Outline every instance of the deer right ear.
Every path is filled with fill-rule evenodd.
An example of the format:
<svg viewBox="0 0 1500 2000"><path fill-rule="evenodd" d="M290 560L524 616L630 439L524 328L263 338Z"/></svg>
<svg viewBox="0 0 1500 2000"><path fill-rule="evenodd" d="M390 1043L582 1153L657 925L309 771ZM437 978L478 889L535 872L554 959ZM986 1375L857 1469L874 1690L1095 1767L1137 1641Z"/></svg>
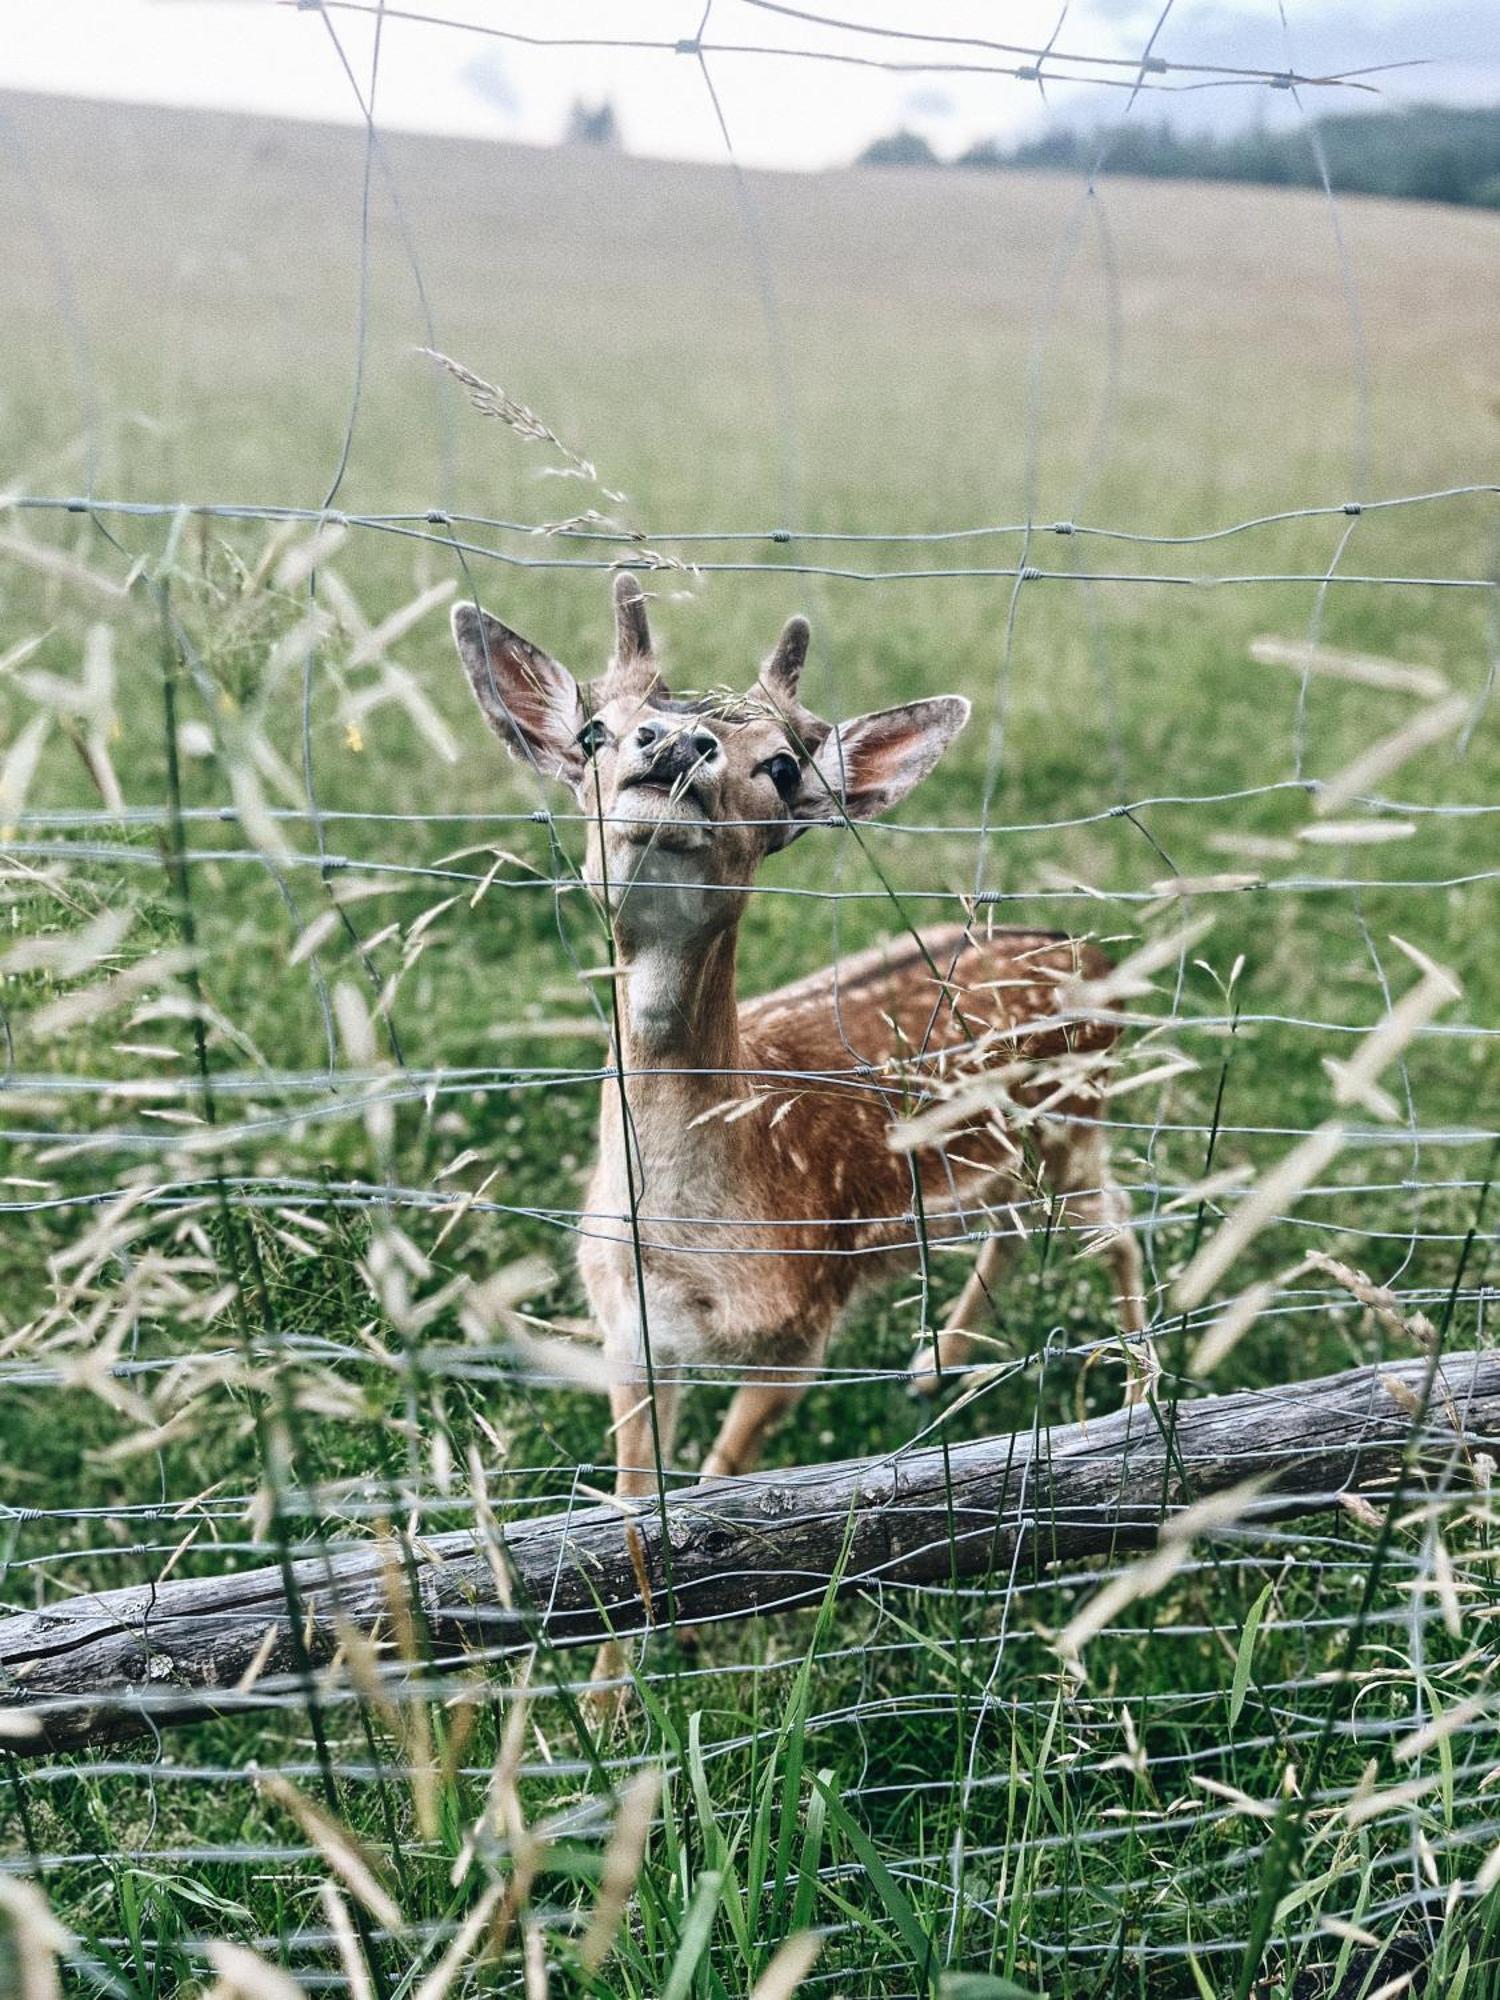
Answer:
<svg viewBox="0 0 1500 2000"><path fill-rule="evenodd" d="M569 670L471 602L454 606L451 625L458 651L481 710L507 749L544 774L576 787L585 775L586 759L577 740L586 720L580 687Z"/></svg>

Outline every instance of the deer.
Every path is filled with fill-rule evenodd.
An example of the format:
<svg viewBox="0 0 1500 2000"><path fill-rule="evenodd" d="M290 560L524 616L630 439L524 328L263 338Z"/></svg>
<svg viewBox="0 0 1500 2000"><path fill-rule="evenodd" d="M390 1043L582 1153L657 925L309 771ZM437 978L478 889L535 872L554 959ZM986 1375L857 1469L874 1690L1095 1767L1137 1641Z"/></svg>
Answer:
<svg viewBox="0 0 1500 2000"><path fill-rule="evenodd" d="M472 601L451 612L456 649L485 720L514 757L571 792L588 827L582 879L603 907L611 938L612 1046L580 1239L579 1270L608 1367L618 1502L629 1505L654 1491L672 1454L683 1374L707 1363L737 1383L701 1477L744 1475L817 1374L836 1329L858 1295L921 1262L928 1246L973 1240L975 1213L1012 1220L983 1230L975 1263L950 1311L910 1364L914 1390L930 1393L967 1364L999 1279L1026 1237L1015 1204L1042 1189L1074 1226L1093 1230L1110 1265L1131 1401L1152 1382L1142 1262L1089 1073L1122 1031L1107 1009L1068 1008L1068 995L1111 968L1100 946L1053 931L953 923L909 931L765 995L738 997L739 929L760 865L815 827L855 827L895 808L925 779L970 718L960 695L923 698L833 724L798 698L811 629L792 617L745 695L675 696L658 666L641 583L623 571L614 582L614 649L602 674L586 682ZM954 1078L979 1085L980 1109L948 1117L938 1138L901 1150L900 1135ZM619 1664L607 1646L599 1674Z"/></svg>

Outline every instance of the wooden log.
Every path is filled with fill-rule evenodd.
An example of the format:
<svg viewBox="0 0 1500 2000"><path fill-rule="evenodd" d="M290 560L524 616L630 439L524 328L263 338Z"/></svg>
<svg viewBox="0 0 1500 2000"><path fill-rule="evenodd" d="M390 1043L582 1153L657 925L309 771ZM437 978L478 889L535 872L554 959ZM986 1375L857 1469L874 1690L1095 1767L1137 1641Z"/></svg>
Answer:
<svg viewBox="0 0 1500 2000"><path fill-rule="evenodd" d="M669 1494L665 1522L676 1616L695 1625L808 1603L834 1583L842 1590L994 1576L997 1589L1019 1570L1153 1546L1167 1512L1253 1478L1267 1482L1255 1518L1308 1516L1392 1475L1413 1435L1412 1405L1429 1367L1420 1359L1278 1388L1120 1411L1086 1424L976 1440L692 1485ZM0 1621L0 1744L18 1754L91 1746L192 1718L306 1693L294 1639L300 1630L305 1661L328 1662L351 1629L372 1638L391 1661L393 1693L412 1666L450 1668L545 1641L563 1648L665 1624L669 1600L660 1506L652 1499L630 1514L604 1504L516 1523L504 1530L505 1591L496 1586L496 1550L466 1531L344 1549L277 1566L87 1594ZM1442 1362L1419 1445L1422 1462L1467 1484L1469 1456L1500 1436L1500 1354L1470 1354ZM393 1656L392 1590L412 1593L431 1649L425 1664ZM253 1667L254 1688L236 1687Z"/></svg>

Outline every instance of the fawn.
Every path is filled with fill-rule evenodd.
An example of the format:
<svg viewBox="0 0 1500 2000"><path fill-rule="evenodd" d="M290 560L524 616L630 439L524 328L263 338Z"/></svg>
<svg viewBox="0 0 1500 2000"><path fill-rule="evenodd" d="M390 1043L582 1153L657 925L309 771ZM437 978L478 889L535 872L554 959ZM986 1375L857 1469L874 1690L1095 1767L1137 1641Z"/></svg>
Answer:
<svg viewBox="0 0 1500 2000"><path fill-rule="evenodd" d="M622 573L614 586L616 648L604 674L588 684L472 603L453 610L456 647L485 717L511 752L572 789L590 823L584 879L604 902L614 938L617 1046L602 1100L598 1159L587 1199L579 1266L613 1374L611 1397L620 1496L650 1491L671 1451L682 1370L717 1363L739 1382L703 1471L707 1478L751 1469L771 1426L799 1401L853 1295L919 1260L920 1232L934 1244L974 1234L972 1218L1041 1190L1068 1205L1069 1219L1101 1227L1136 1395L1148 1355L1141 1260L1086 1068L1120 1033L1108 1012L1066 1008L1069 985L1109 971L1103 952L1055 932L943 926L905 935L759 998L736 999L737 931L760 863L816 824L865 821L897 805L928 774L969 717L960 696L920 699L834 726L803 707L797 695L810 629L792 618L748 696L676 700L657 668L640 584ZM1012 1220L985 1233L974 1269L938 1336L913 1363L914 1384L931 1388L972 1349L969 1334L1024 1230ZM998 1078L1002 1090L931 1143L895 1151L892 1129L936 1081ZM1042 1107L1021 1144L997 1105Z"/></svg>

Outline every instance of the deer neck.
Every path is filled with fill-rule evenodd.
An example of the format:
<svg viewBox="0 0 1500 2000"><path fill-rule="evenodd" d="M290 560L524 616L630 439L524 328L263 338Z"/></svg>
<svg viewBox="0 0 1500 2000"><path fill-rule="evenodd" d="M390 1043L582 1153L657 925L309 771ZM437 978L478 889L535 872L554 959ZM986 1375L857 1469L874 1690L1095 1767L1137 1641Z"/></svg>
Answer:
<svg viewBox="0 0 1500 2000"><path fill-rule="evenodd" d="M621 1053L626 1071L645 1072L638 1081L682 1095L704 1095L713 1102L735 1092L740 1050L736 980L737 926L729 926L708 937L617 938Z"/></svg>

